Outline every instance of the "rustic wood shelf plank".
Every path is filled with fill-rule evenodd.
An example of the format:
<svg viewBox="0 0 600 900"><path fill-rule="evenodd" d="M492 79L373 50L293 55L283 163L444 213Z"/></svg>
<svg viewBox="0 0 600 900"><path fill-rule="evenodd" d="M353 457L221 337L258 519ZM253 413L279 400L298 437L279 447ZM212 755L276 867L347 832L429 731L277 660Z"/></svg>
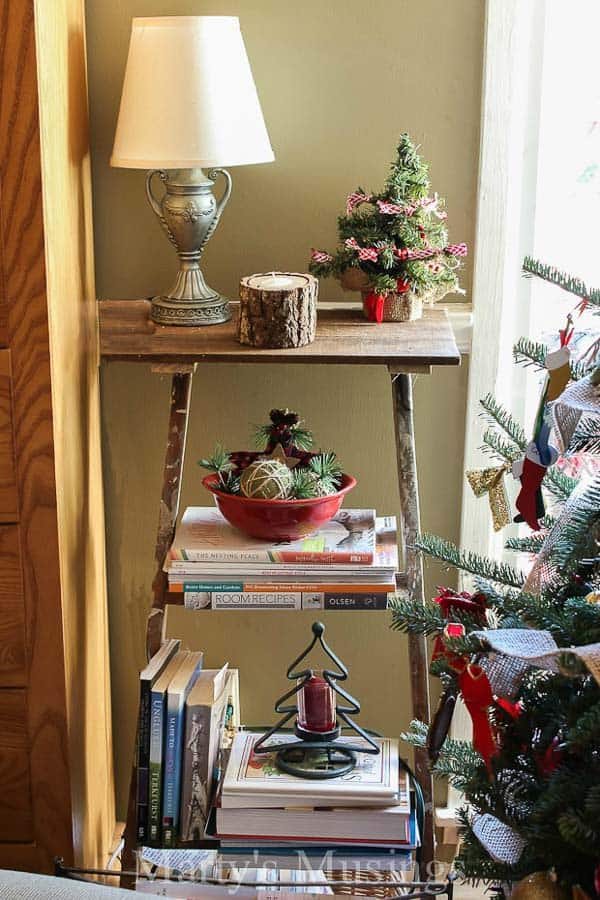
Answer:
<svg viewBox="0 0 600 900"><path fill-rule="evenodd" d="M460 356L446 311L440 308L427 309L422 319L416 322L375 324L368 323L356 307L340 304L333 308L319 309L316 341L302 348L265 350L240 345L237 339L238 304L233 304L233 318L229 323L198 328L155 325L150 318L150 303L146 300L101 300L99 304L100 349L103 359L157 363L233 362L244 363L291 363L385 365L406 372L422 372L433 366L456 366L460 364Z"/></svg>

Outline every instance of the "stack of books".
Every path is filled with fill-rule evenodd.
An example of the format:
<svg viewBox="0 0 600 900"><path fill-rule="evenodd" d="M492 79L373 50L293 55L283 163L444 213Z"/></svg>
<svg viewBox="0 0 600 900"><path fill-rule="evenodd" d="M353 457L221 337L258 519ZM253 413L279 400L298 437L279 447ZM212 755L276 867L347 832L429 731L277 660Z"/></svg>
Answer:
<svg viewBox="0 0 600 900"><path fill-rule="evenodd" d="M280 865L297 854L298 850L321 859L334 852L352 858L354 867L362 868L360 860L384 857L392 852L398 861L394 868L408 870L412 861L412 853L419 841L408 776L399 761L397 740L377 738L381 751L377 756L359 752L356 767L350 774L326 780L295 777L279 771L271 754L255 754L253 748L260 735L246 732L235 734L229 759L208 828L219 839L221 854L232 854L232 858L277 859ZM296 741L292 733L274 735L277 741ZM362 743L360 738L342 737L341 742Z"/></svg>
<svg viewBox="0 0 600 900"><path fill-rule="evenodd" d="M299 541L271 545L243 534L228 524L219 511L211 507L191 507L186 510L165 563L170 592L178 596L188 608L237 609L311 609L378 610L387 608L389 596L395 592L398 567L397 526L395 517L378 517L374 510L343 509L320 530Z"/></svg>
<svg viewBox="0 0 600 900"><path fill-rule="evenodd" d="M140 843L155 843L166 847L202 838L218 773L219 753L225 742L225 732L232 734L239 723L239 691L237 670L229 670L227 664L220 670L202 668L203 653L182 650L179 639L165 642L140 675L140 694L137 754L137 836Z"/></svg>

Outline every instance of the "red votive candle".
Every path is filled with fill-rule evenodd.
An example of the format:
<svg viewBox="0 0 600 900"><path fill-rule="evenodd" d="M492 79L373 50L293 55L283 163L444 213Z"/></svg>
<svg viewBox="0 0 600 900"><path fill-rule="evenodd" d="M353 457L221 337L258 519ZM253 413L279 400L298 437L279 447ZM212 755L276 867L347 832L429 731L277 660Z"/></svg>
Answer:
<svg viewBox="0 0 600 900"><path fill-rule="evenodd" d="M298 693L298 726L305 731L320 733L327 732L334 730L336 725L336 706L335 693L333 689L324 678L318 675L312 674Z"/></svg>

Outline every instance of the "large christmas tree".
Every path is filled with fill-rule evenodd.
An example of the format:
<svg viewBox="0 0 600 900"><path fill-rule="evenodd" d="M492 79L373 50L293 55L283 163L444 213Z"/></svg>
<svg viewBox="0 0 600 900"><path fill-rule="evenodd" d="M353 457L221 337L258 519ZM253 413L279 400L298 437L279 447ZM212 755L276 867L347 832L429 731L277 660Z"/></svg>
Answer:
<svg viewBox="0 0 600 900"><path fill-rule="evenodd" d="M408 741L428 748L434 774L447 777L464 795L461 843L455 866L461 877L512 884L536 873L532 882L541 897L539 878L555 892L575 890L592 898L600 896L600 473L593 455L600 453L600 374L597 333L587 337L587 352L569 353L574 321L584 306L600 313L600 292L551 267L526 258L524 271L560 286L577 298L560 338L558 350L522 338L515 347L515 360L547 369L531 441L509 412L488 395L481 403L489 424L483 436L484 448L497 459L497 466L467 474L474 490L488 498L497 529L511 519L502 480L511 468L521 483L515 520L527 522L531 530L506 542L507 549L530 558L494 561L425 534L418 543L425 553L469 575L472 592L443 591L424 605L400 598L394 603L393 628L435 636L431 672L443 681L442 700L430 727L414 721ZM446 737L456 697L461 696L473 721L473 743Z"/></svg>

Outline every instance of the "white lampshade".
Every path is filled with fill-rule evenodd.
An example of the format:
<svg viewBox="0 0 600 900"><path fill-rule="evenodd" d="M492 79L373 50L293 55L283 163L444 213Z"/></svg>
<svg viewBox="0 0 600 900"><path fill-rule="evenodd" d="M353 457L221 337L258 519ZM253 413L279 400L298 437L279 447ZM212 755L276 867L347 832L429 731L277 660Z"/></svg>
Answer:
<svg viewBox="0 0 600 900"><path fill-rule="evenodd" d="M183 16L176 17L134 18L111 164L120 167L151 169L203 168L269 162L274 159L237 17Z"/></svg>

